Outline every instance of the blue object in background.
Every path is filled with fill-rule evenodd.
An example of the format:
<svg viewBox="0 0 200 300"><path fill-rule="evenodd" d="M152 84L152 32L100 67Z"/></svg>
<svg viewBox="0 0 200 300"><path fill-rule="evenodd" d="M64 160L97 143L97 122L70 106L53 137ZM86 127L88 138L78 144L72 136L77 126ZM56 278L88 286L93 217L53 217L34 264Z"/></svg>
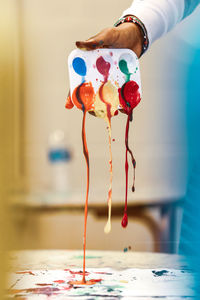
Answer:
<svg viewBox="0 0 200 300"><path fill-rule="evenodd" d="M49 150L48 157L51 162L51 163L62 162L66 162L70 160L71 158L71 154L69 150L60 148L56 148L58 149L53 149Z"/></svg>

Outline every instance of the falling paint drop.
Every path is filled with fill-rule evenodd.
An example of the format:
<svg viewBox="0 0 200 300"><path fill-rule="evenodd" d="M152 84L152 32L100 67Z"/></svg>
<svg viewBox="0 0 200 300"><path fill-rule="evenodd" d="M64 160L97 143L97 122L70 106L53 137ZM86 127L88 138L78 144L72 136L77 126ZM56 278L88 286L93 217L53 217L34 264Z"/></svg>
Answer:
<svg viewBox="0 0 200 300"><path fill-rule="evenodd" d="M125 211L123 218L121 222L122 227L125 228L127 227L128 223L128 217L126 212Z"/></svg>
<svg viewBox="0 0 200 300"><path fill-rule="evenodd" d="M111 230L111 222L109 218L104 228L104 231L107 235Z"/></svg>

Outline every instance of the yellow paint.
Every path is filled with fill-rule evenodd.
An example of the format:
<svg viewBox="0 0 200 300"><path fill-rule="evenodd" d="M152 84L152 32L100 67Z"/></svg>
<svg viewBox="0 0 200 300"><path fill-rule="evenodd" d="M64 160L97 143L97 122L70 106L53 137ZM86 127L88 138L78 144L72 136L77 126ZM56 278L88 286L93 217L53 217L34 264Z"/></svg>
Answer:
<svg viewBox="0 0 200 300"><path fill-rule="evenodd" d="M118 108L119 102L118 91L116 87L109 81L104 85L103 90L103 97L107 103L111 104L111 115L114 116L114 114ZM94 111L96 116L102 118L106 120L107 118L107 109L105 103L103 103L99 96L99 92L96 93L94 104Z"/></svg>

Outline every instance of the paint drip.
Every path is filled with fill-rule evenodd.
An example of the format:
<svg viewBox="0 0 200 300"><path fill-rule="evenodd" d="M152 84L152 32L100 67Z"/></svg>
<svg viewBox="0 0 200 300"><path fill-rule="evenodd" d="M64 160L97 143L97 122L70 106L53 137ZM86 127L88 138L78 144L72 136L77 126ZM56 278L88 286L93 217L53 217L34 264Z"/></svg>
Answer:
<svg viewBox="0 0 200 300"><path fill-rule="evenodd" d="M109 142L109 148L110 158L109 162L110 168L109 170L110 174L110 180L107 204L108 202L108 219L106 224L104 228L104 231L107 235L111 230L111 217L112 197L112 176L113 178L112 169L112 154L111 143L112 139L111 130L111 116L112 118L111 109L111 105L112 104L107 101L107 97L104 96L103 90L105 85L108 81L109 72L110 70L111 64L105 60L101 55L97 60L96 62L96 66L99 73L103 75L104 79L104 80L99 89L99 97L102 102L106 105L106 118L105 118L107 123Z"/></svg>
<svg viewBox="0 0 200 300"><path fill-rule="evenodd" d="M82 137L83 151L86 163L87 169L87 176L86 195L85 204L84 225L83 248L83 271L81 284L87 284L86 277L85 265L86 247L87 222L88 208L89 185L90 176L89 161L89 153L87 145L85 126L86 115L87 111L91 110L93 108L94 98L94 90L91 83L89 82L90 83L85 82L85 77L87 70L85 63L83 59L78 57L74 59L72 65L76 73L82 76L82 83L73 91L72 98L73 102L77 107L83 111L82 130ZM71 104L70 101L72 102L71 99L68 99L68 105L70 109Z"/></svg>
<svg viewBox="0 0 200 300"><path fill-rule="evenodd" d="M126 182L125 189L125 201L124 214L122 219L121 224L123 228L127 227L128 223L127 207L128 191L128 172L129 168L128 159L128 153L130 154L132 162L133 170L133 179L132 192L136 191L135 190L135 174L136 162L132 152L129 147L129 142L128 144L129 136L129 123L132 121L133 117L133 109L137 106L141 99L139 91L139 87L137 83L135 81L131 81L130 79L131 73L128 68L127 62L123 59L119 61L119 67L122 73L124 73L126 81L121 88L118 89L119 95L120 104L123 111L128 115L127 118L126 128L125 135L125 144L126 148L125 159L125 178Z"/></svg>

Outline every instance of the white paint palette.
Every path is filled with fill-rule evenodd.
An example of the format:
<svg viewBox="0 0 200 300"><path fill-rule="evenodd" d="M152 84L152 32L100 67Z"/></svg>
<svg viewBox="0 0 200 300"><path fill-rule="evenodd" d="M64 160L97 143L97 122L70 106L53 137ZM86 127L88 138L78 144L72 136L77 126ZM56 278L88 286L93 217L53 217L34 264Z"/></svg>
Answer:
<svg viewBox="0 0 200 300"><path fill-rule="evenodd" d="M120 102L119 99L120 88L122 88L126 83L135 82L138 86L138 90L141 96L141 82L140 77L139 64L138 59L136 55L132 50L128 49L99 49L91 51L85 51L77 49L73 50L69 56L68 61L70 84L70 88L72 100L73 102L73 93L75 89L84 83L90 83L94 91L95 96L97 94L102 84L108 82L112 88L113 93L118 96L118 102ZM132 87L129 83L129 88L126 88L126 94L131 92L130 91ZM110 87L109 91L112 89Z"/></svg>

